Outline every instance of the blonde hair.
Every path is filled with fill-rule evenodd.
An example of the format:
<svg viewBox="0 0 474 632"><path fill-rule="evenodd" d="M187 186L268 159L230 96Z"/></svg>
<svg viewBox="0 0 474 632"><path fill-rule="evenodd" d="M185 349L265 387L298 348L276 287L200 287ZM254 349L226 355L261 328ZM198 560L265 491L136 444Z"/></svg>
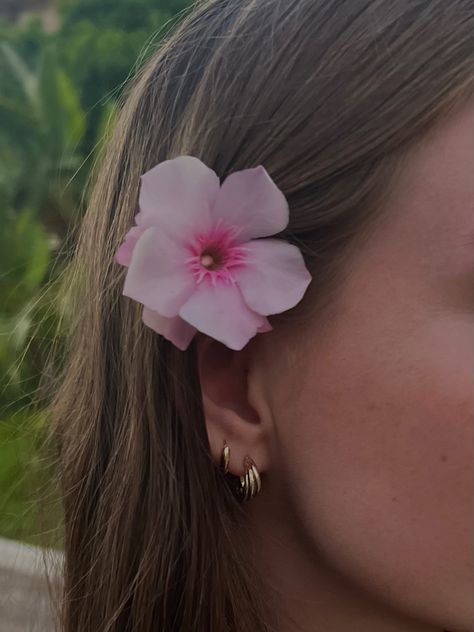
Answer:
<svg viewBox="0 0 474 632"><path fill-rule="evenodd" d="M139 176L158 162L182 154L196 155L223 177L235 170L263 164L290 201L291 219L284 238L300 245L315 281L303 303L320 314L343 280L353 248L383 212L383 202L396 167L409 148L443 116L473 92L473 56L474 4L466 0L214 0L199 4L138 75L130 87L95 184L74 259L75 313L66 368L53 407L53 439L58 448L65 521L65 563L61 629L65 632L268 632L269 616L258 597L259 576L247 556L241 506L236 501L209 455L194 344L184 353L142 325L139 306L121 296L123 269L114 262L114 254L136 212Z"/></svg>

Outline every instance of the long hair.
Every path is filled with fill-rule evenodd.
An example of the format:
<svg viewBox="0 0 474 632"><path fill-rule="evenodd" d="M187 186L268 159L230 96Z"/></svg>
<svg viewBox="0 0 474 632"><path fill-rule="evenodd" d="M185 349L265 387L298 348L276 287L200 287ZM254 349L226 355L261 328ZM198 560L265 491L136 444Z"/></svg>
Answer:
<svg viewBox="0 0 474 632"><path fill-rule="evenodd" d="M290 221L283 237L300 246L314 280L301 305L321 315L347 274L349 256L385 210L383 202L405 155L431 127L474 93L473 68L474 5L471 0L213 0L198 4L134 79L126 93L108 149L98 172L73 263L73 317L67 360L53 407L53 440L58 450L60 482L64 506L65 559L61 630L67 632L262 632L270 630L265 604L258 598L260 577L248 556L243 511L211 458L205 424L194 342L185 353L142 325L140 306L122 296L123 269L114 262L114 254L136 214L140 175L159 162L185 153L200 158L223 178L233 171L263 164L290 202Z"/></svg>

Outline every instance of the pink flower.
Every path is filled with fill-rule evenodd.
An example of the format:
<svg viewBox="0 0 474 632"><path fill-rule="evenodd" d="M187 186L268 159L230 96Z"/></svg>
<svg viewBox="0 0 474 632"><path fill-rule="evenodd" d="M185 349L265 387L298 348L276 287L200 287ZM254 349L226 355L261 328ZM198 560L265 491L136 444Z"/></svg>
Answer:
<svg viewBox="0 0 474 632"><path fill-rule="evenodd" d="M116 261L128 267L123 294L144 305L143 320L145 324L169 340L179 348L185 351L198 329L234 350L241 350L255 334L273 329L265 316L289 310L301 300L311 280L299 248L280 239L259 239L282 231L289 222L289 209L285 198L262 166L230 174L221 186L218 176L198 159L190 156L182 156L159 164L142 176L136 225L127 234L116 255Z"/></svg>

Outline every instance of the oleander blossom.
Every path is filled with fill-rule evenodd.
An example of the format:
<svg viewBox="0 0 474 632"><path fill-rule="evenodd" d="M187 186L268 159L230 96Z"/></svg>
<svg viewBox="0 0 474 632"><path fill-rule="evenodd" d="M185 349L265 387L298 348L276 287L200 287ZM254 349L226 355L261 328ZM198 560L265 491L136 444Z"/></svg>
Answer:
<svg viewBox="0 0 474 632"><path fill-rule="evenodd" d="M128 268L122 293L143 305L143 322L182 350L187 348L197 331L203 332L234 350L241 350L254 335L272 330L267 316L289 310L301 300L311 280L300 250L282 239L261 239L280 232L288 225L289 211L286 199L262 166L233 173L221 185L217 174L195 157L183 156L160 163L141 177L138 213L135 218L136 225L130 229L116 254L117 262Z"/></svg>

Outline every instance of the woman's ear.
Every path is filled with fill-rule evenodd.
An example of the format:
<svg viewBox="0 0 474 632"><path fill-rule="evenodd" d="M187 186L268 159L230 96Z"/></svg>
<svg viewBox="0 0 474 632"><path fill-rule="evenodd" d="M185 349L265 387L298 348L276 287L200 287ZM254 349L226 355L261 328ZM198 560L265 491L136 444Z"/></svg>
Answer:
<svg viewBox="0 0 474 632"><path fill-rule="evenodd" d="M255 462L260 473L268 468L268 458L267 429L258 410L250 400L252 373L252 345L247 345L242 351L233 351L221 343L201 334L197 338L197 349L198 365L206 426L213 460L216 464L220 464L225 439L230 448L229 472L239 476L245 473L244 458L248 454Z"/></svg>

